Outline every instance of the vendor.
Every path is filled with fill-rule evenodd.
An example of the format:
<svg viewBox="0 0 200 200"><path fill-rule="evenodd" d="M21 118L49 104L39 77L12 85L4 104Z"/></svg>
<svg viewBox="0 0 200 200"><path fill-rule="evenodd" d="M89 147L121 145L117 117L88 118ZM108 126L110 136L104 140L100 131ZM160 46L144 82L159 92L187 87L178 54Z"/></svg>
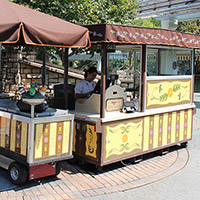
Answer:
<svg viewBox="0 0 200 200"><path fill-rule="evenodd" d="M76 99L80 98L85 99L89 97L91 93L94 89L96 85L96 82L93 80L95 79L97 75L97 71L96 68L92 67L90 68L89 69L85 71L84 80L82 80L76 84L75 89L75 99Z"/></svg>
<svg viewBox="0 0 200 200"><path fill-rule="evenodd" d="M182 63L178 66L178 74L181 75L186 75L187 71L186 65L185 67Z"/></svg>

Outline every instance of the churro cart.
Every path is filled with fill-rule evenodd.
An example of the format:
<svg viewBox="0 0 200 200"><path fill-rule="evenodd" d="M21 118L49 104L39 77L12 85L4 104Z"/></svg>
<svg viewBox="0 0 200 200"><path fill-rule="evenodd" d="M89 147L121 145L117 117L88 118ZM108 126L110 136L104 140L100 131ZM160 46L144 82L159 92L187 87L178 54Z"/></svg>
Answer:
<svg viewBox="0 0 200 200"><path fill-rule="evenodd" d="M46 176L58 174L60 169L57 161L68 159L72 157L71 145L72 141L71 137L72 133L74 116L66 110L51 109L49 108L41 113L35 112L35 106L40 104L43 100L42 98L25 98L23 101L31 105L31 112L27 113L20 110L14 101L2 100L0 102L0 166L8 170L11 181L16 184L23 184L27 179L31 180ZM90 46L89 33L88 29L84 27L63 20L17 4L6 0L2 0L0 10L0 42L2 45L25 46L29 45L34 46L46 46L64 48L64 82L67 82L68 72L68 48L84 48ZM44 55L43 66L43 86L46 85L45 62L45 57ZM21 78L20 75L20 65L18 62L18 72L17 76L18 84L24 85L26 83L20 83ZM62 92L67 96L67 86ZM65 108L67 109L67 102L65 102Z"/></svg>
<svg viewBox="0 0 200 200"><path fill-rule="evenodd" d="M0 137L0 146L1 156L0 166L9 170L9 176L12 182L16 184L21 184L29 180L37 179L42 177L59 174L60 170L59 161L72 158L72 154L71 150L72 144L72 134L74 115L69 114L67 110L62 110L50 108L40 113L29 113L20 111L16 104L16 102L8 99L2 99L0 102L0 128L1 132Z"/></svg>
<svg viewBox="0 0 200 200"><path fill-rule="evenodd" d="M96 46L96 53L101 52L101 75L100 92L92 95L87 99L78 99L75 104L75 116L73 142L73 155L82 162L88 162L100 167L111 163L141 156L150 152L167 150L171 146L176 145L187 146L187 142L192 139L192 128L193 114L196 108L193 102L194 74L193 76L195 48L199 48L200 37L196 35L187 34L174 31L157 29L134 27L121 25L100 24L86 26L90 31L91 42ZM181 65L184 66L185 70L181 70ZM107 81L111 81L108 87Z"/></svg>

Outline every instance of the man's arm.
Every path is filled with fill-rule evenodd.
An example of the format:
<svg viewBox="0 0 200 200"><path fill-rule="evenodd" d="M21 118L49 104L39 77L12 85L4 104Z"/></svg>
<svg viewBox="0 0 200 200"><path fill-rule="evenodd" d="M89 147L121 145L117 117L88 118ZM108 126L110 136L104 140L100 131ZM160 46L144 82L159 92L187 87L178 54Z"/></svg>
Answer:
<svg viewBox="0 0 200 200"><path fill-rule="evenodd" d="M75 99L89 97L90 96L92 92L88 92L90 93L81 94L75 93L74 96Z"/></svg>

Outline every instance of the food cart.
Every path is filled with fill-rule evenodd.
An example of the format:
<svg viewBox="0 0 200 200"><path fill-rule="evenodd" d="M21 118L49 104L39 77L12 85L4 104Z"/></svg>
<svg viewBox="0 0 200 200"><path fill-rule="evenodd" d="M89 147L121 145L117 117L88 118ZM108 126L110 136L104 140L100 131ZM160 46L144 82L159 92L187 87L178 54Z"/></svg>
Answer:
<svg viewBox="0 0 200 200"><path fill-rule="evenodd" d="M199 48L200 37L196 35L181 33L181 32L159 29L134 27L130 26L105 24L89 25L87 27L90 31L90 38L93 45L96 45L96 53L101 54L101 77L100 92L92 94L90 98L86 99L78 99L75 104L75 113L73 144L73 155L82 162L92 163L98 167L104 166L108 164L132 158L139 157L150 152L167 149L171 146L176 145L187 146L187 142L192 139L192 130L193 114L196 108L193 102L194 74L193 76L195 48ZM109 86L105 83L111 82Z"/></svg>
<svg viewBox="0 0 200 200"><path fill-rule="evenodd" d="M37 179L42 177L59 174L60 168L59 161L72 158L71 145L72 147L72 134L74 115L69 114L67 110L61 110L49 108L43 112L34 114L32 117L30 113L20 111L16 104L16 102L8 99L0 100L0 128L1 132L0 136L1 146L0 144L1 156L0 166L9 170L9 176L13 183L17 184L21 184L29 180Z"/></svg>
<svg viewBox="0 0 200 200"><path fill-rule="evenodd" d="M22 98L23 101L31 105L31 112L24 112L18 108L15 101L7 100L0 100L0 166L8 170L10 179L15 184L23 184L27 179L30 180L52 175L57 175L60 171L59 161L72 158L72 136L74 116L66 110L53 109L49 108L41 113L35 111L35 106L40 104L45 100L41 98ZM65 60L64 63L64 76L65 82L67 82L68 64L67 60L68 56L68 48L83 48L90 46L89 33L87 28L77 25L71 23L53 16L48 15L19 5L6 0L2 0L0 10L0 43L3 45L28 46L26 45L43 46L49 46L65 48L64 53ZM62 92L67 96L67 86ZM42 84L45 85L45 76ZM67 102L65 102L65 108L67 108ZM45 75L45 69L42 73Z"/></svg>

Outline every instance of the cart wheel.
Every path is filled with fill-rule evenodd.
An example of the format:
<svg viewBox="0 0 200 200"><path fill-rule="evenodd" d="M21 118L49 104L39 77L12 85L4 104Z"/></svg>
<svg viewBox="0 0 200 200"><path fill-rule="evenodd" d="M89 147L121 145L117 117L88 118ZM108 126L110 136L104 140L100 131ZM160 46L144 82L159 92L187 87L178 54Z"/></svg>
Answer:
<svg viewBox="0 0 200 200"><path fill-rule="evenodd" d="M8 172L9 174L9 178L11 181L13 183L17 185L20 185L26 182L28 177L28 175L26 167L24 165L14 162L12 162L9 166Z"/></svg>
<svg viewBox="0 0 200 200"><path fill-rule="evenodd" d="M186 148L188 146L188 142L185 142L180 144L182 148Z"/></svg>
<svg viewBox="0 0 200 200"><path fill-rule="evenodd" d="M96 167L96 172L97 172L101 173L103 170L102 166L97 166L96 164L95 169Z"/></svg>
<svg viewBox="0 0 200 200"><path fill-rule="evenodd" d="M81 159L79 159L78 162L79 165L83 166L85 163L85 161Z"/></svg>
<svg viewBox="0 0 200 200"><path fill-rule="evenodd" d="M56 165L56 175L55 173L56 177L60 172L61 170L61 163L57 162Z"/></svg>

